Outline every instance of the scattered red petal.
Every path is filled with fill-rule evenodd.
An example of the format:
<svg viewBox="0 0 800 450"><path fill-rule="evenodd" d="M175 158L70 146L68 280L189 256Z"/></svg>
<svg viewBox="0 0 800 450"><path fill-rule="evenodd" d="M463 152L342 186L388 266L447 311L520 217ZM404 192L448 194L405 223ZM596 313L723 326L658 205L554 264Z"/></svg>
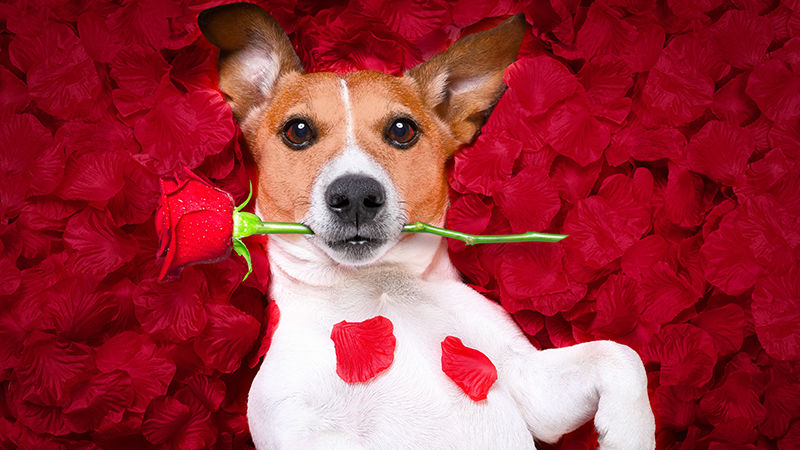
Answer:
<svg viewBox="0 0 800 450"><path fill-rule="evenodd" d="M210 412L198 401L196 405L188 405L173 397L160 397L152 402L145 413L142 429L142 435L152 444L184 449L199 449L212 447L216 439L217 430L211 418Z"/></svg>
<svg viewBox="0 0 800 450"><path fill-rule="evenodd" d="M726 185L736 185L743 174L748 160L755 148L755 143L749 129L734 126L726 122L718 121L708 121L700 131L693 136L686 148L687 166L692 170L705 175L713 180Z"/></svg>
<svg viewBox="0 0 800 450"><path fill-rule="evenodd" d="M608 126L593 116L591 109L586 98L580 95L576 95L552 109L545 122L545 134L547 140L555 151L572 159L583 166L596 161L601 157L603 150L610 144L610 131Z"/></svg>
<svg viewBox="0 0 800 450"><path fill-rule="evenodd" d="M752 313L756 332L760 342L769 355L776 359L783 360L795 360L800 358L800 310L797 306L800 301L800 266L795 265L782 274L772 274L759 280L753 293Z"/></svg>
<svg viewBox="0 0 800 450"><path fill-rule="evenodd" d="M151 279L137 288L137 292L133 299L136 317L144 330L150 334L162 334L170 340L183 341L196 336L206 327L207 315L203 300L206 293L206 282L200 271L193 268L187 268L183 273L180 281L164 283Z"/></svg>
<svg viewBox="0 0 800 450"><path fill-rule="evenodd" d="M506 71L504 75L504 81L515 95L526 113L532 116L537 116L545 113L558 102L570 97L576 90L579 85L575 77L564 65L553 58L544 56L537 56L530 58L523 58L512 64Z"/></svg>
<svg viewBox="0 0 800 450"><path fill-rule="evenodd" d="M586 14L586 18L577 35L576 46L582 50L586 59L590 60L596 55L620 55L629 48L637 36L636 28L622 19L623 12L602 2L592 4Z"/></svg>
<svg viewBox="0 0 800 450"><path fill-rule="evenodd" d="M164 175L185 167L197 167L207 155L219 153L234 136L234 132L230 109L219 93L208 91L193 91L187 94L183 94L171 84L163 82L155 95L156 99L154 106L146 114L135 116L131 119L136 139L142 146L142 150L156 161L159 175Z"/></svg>
<svg viewBox="0 0 800 450"><path fill-rule="evenodd" d="M206 305L208 321L205 330L194 340L194 350L203 361L207 367L212 368L224 373L233 372L239 367L242 359L256 341L260 325L253 317L230 305Z"/></svg>
<svg viewBox="0 0 800 450"><path fill-rule="evenodd" d="M349 383L367 382L390 367L394 359L396 340L393 334L393 325L390 320L382 316L377 316L361 322L349 322L343 321L334 325L331 334L336 354L336 371L340 378Z"/></svg>
<svg viewBox="0 0 800 450"><path fill-rule="evenodd" d="M746 200L743 205L726 215L722 220L717 230L709 234L702 246L700 254L703 269L707 280L720 288L729 295L740 295L753 286L758 279L773 270L783 272L797 259L792 249L800 244L800 233L797 232L796 219L772 200L764 196L756 196Z"/></svg>
<svg viewBox="0 0 800 450"><path fill-rule="evenodd" d="M661 363L659 378L661 385L674 386L703 387L712 378L713 370L718 358L717 350L712 337L703 330L687 324L669 325L663 328L661 332L654 337L650 345L651 359Z"/></svg>
<svg viewBox="0 0 800 450"><path fill-rule="evenodd" d="M441 342L442 352L442 371L450 378L474 401L486 400L489 391L497 379L497 370L488 357L479 351L465 346L460 339L452 336L448 336Z"/></svg>
<svg viewBox="0 0 800 450"><path fill-rule="evenodd" d="M0 93L0 110L4 113L18 113L23 111L29 102L27 87L24 83L11 72L3 67L0 67L0 82L3 86L3 89Z"/></svg>
<svg viewBox="0 0 800 450"><path fill-rule="evenodd" d="M255 358L251 363L251 367L255 366L260 358L266 355L271 345L274 334L280 322L280 310L276 302L274 300L269 302L267 309L267 323L265 329L265 333L258 350Z"/></svg>
<svg viewBox="0 0 800 450"><path fill-rule="evenodd" d="M721 119L736 125L741 126L750 123L758 117L759 113L759 109L755 102L744 93L747 85L748 75L744 73L735 77L729 81L714 93L712 111Z"/></svg>
<svg viewBox="0 0 800 450"><path fill-rule="evenodd" d="M78 384L72 389L73 400L63 410L66 420L74 432L83 433L97 429L105 422L120 423L127 408L131 406L134 394L130 378L125 372L117 371L97 374L84 382Z"/></svg>
<svg viewBox="0 0 800 450"><path fill-rule="evenodd" d="M545 243L514 244L503 249L502 256L497 267L498 279L502 291L501 302L508 311L515 312L522 310L531 310L550 316L573 307L586 294L586 287L570 279L560 262L563 258L563 252L560 247Z"/></svg>
<svg viewBox="0 0 800 450"><path fill-rule="evenodd" d="M745 11L729 10L724 13L711 29L714 45L724 61L738 68L751 69L766 58L767 49L773 39L772 26L768 18Z"/></svg>
<svg viewBox="0 0 800 450"><path fill-rule="evenodd" d="M608 336L623 336L633 331L638 321L642 308L642 293L634 279L623 275L611 275L603 284L595 295L596 301L596 314L591 324L590 329L593 333Z"/></svg>
<svg viewBox="0 0 800 450"><path fill-rule="evenodd" d="M653 397L651 402L654 413L659 417L661 422L659 425L663 427L682 428L687 428L696 418L697 401L701 391L696 388L688 388L681 386L658 386Z"/></svg>
<svg viewBox="0 0 800 450"><path fill-rule="evenodd" d="M749 376L739 371L728 375L721 386L704 394L699 404L699 410L711 424L717 426L737 420L740 420L739 426L744 426L751 429L762 422L766 415L766 410L760 402L758 393L754 392L750 384Z"/></svg>
<svg viewBox="0 0 800 450"><path fill-rule="evenodd" d="M715 81L724 70L724 65L719 63L717 58L707 50L703 38L695 34L678 37L670 42L649 73L647 81L642 90L642 98L648 124L652 126L667 124L674 126L680 126L697 119L711 105Z"/></svg>
<svg viewBox="0 0 800 450"><path fill-rule="evenodd" d="M530 231L544 230L548 228L551 221L561 207L561 202L551 180L543 170L533 168L529 168L522 171L505 182L494 195L495 201L509 222L514 233L522 233ZM529 204L529 208L519 208L519 204Z"/></svg>
<svg viewBox="0 0 800 450"><path fill-rule="evenodd" d="M20 356L20 364L16 371L16 379L19 399L41 405L52 406L64 406L72 402L71 391L75 383L86 377L93 362L92 352L91 348L85 345L59 340L54 336L36 332L26 339L23 352Z"/></svg>
<svg viewBox="0 0 800 450"><path fill-rule="evenodd" d="M73 199L93 201L105 201L117 194L124 185L124 180L122 170L125 164L129 159L129 155L124 152L110 151L100 151L85 153L68 162L66 170L59 194L63 199Z"/></svg>
<svg viewBox="0 0 800 450"><path fill-rule="evenodd" d="M130 377L133 390L133 401L129 408L131 412L143 413L151 401L157 397L166 394L168 387L176 372L176 366L174 362L168 359L160 352L150 338L145 335L127 331L116 335L106 341L97 349L96 362L97 367L101 372L108 373L119 371L123 371Z"/></svg>
<svg viewBox="0 0 800 450"><path fill-rule="evenodd" d="M642 161L653 161L661 159L669 159L673 161L682 161L684 157L684 147L686 139L680 131L672 128L647 128L637 123L631 123L626 127L614 134L610 145L605 154L606 160L613 166L618 166L631 159Z"/></svg>
<svg viewBox="0 0 800 450"><path fill-rule="evenodd" d="M97 276L101 277L119 268L125 263L131 260L135 254L137 246L135 240L113 224L108 214L87 209L75 215L68 221L64 234L64 240L72 251L70 259L71 266L76 273Z"/></svg>
<svg viewBox="0 0 800 450"><path fill-rule="evenodd" d="M758 65L749 76L745 93L752 98L761 110L770 120L778 122L795 120L800 117L800 75L793 72L781 61L772 59Z"/></svg>
<svg viewBox="0 0 800 450"><path fill-rule="evenodd" d="M574 262L590 269L600 269L621 257L627 249L640 239L650 226L650 214L646 206L635 199L633 195L633 180L621 175L616 175L606 179L598 194L578 202L575 208L568 212L564 224L564 231L571 237L563 242L568 258Z"/></svg>
<svg viewBox="0 0 800 450"><path fill-rule="evenodd" d="M716 308L709 308L699 314L691 323L707 332L713 337L720 356L727 356L736 352L742 347L745 334L750 325L748 318L744 310L739 306L735 304L729 304Z"/></svg>
<svg viewBox="0 0 800 450"><path fill-rule="evenodd" d="M12 60L27 73L26 80L30 97L47 113L65 119L76 118L95 113L98 100L104 89L95 67L80 40L67 25L52 22L44 26L43 32L28 36L17 36L9 48Z"/></svg>

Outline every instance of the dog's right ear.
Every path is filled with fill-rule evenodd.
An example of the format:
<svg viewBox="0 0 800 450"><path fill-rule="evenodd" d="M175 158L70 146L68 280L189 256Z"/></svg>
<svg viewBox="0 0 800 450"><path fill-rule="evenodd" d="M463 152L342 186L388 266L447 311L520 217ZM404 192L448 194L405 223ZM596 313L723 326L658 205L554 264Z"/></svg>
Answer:
<svg viewBox="0 0 800 450"><path fill-rule="evenodd" d="M303 72L302 65L283 29L270 15L257 5L246 3L236 3L211 8L199 13L198 24L203 34L208 41L219 48L219 87L226 96L236 118L244 119L250 110L268 99L275 84L282 75L291 72Z"/></svg>

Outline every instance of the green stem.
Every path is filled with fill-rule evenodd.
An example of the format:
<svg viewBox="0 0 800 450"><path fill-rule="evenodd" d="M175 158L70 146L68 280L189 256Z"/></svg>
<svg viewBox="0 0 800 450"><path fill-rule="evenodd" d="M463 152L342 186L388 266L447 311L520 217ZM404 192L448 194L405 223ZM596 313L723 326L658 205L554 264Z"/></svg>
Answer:
<svg viewBox="0 0 800 450"><path fill-rule="evenodd" d="M403 229L404 232L424 232L462 241L469 245L488 243L530 242L557 242L567 237L568 235L531 232L521 234L501 235L475 235L449 230L420 222L415 222L417 223L405 225Z"/></svg>
<svg viewBox="0 0 800 450"><path fill-rule="evenodd" d="M254 228L255 234L315 234L309 227L298 223L276 222L264 222Z"/></svg>
<svg viewBox="0 0 800 450"><path fill-rule="evenodd" d="M462 241L469 245L488 243L533 242L557 242L563 239L568 235L531 232L521 234L499 235L474 235L446 229L420 222L403 226L403 232L416 233L427 233ZM255 214L244 212L236 212L234 216L234 240L256 234L314 234L310 228L302 224L281 222L262 222Z"/></svg>
<svg viewBox="0 0 800 450"><path fill-rule="evenodd" d="M239 211L234 213L233 218L234 225L233 232L233 238L238 239L257 234L313 234L312 230L306 226L298 223L270 222L262 222L260 218L253 213Z"/></svg>

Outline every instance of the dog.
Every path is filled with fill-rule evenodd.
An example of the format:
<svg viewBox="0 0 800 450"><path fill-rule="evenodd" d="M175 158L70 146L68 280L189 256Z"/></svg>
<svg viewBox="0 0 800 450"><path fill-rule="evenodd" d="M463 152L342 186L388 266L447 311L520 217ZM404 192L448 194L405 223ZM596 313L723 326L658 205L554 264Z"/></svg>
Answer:
<svg viewBox="0 0 800 450"><path fill-rule="evenodd" d="M259 6L239 2L203 11L198 20L203 35L219 49L219 86L241 128L258 169L257 213L265 219L306 223L316 234L270 237L272 320L278 318L269 349L250 388L247 415L253 441L258 448L321 449L381 448L460 449L533 449L537 440L552 444L593 417L601 449L653 449L655 427L647 392L647 378L640 357L630 348L606 340L540 351L533 347L502 307L463 284L448 255L445 239L430 235L401 233L404 224L419 221L443 225L448 204L446 164L459 147L472 142L504 90L503 71L516 59L527 24L520 14L489 30L461 38L447 49L399 77L368 70L344 74L306 73L280 25Z"/></svg>

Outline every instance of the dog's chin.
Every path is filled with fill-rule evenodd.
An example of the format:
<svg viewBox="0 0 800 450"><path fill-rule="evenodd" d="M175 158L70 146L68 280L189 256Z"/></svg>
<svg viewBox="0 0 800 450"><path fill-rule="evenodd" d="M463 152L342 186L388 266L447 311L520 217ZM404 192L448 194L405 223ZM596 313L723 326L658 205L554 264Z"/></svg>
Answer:
<svg viewBox="0 0 800 450"><path fill-rule="evenodd" d="M398 240L399 236L391 236L374 233L369 234L349 233L344 235L338 234L329 236L323 234L313 235L312 241L319 247L336 263L347 266L360 267L372 264L379 260Z"/></svg>
<svg viewBox="0 0 800 450"><path fill-rule="evenodd" d="M375 262L382 257L391 246L388 240L384 239L368 238L360 236L355 236L345 239L333 241L326 241L322 243L324 246L323 250L336 262L343 265L358 267L369 265Z"/></svg>

